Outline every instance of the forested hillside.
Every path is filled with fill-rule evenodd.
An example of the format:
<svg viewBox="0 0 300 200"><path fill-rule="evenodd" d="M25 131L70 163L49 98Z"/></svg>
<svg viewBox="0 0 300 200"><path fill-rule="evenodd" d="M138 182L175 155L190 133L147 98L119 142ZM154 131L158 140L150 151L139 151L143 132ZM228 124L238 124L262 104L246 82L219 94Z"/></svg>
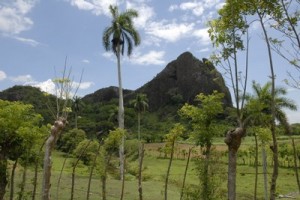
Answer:
<svg viewBox="0 0 300 200"><path fill-rule="evenodd" d="M131 102L139 92L147 95L149 107L147 112L143 113L141 126L143 137L148 141L161 141L170 128L179 118L177 111L186 103L197 104L194 100L196 95L200 93L210 94L215 90L225 94L223 102L225 107L232 107L231 97L228 89L225 85L222 75L216 70L217 69L204 58L202 62L187 51L179 56L176 60L172 61L153 79L140 88L134 91L124 89L125 109L125 126L129 133L135 134L137 128L136 121L137 115ZM83 129L90 137L94 137L96 133L106 134L117 126L118 100L118 91L117 87L110 87L100 89L79 99L78 124L78 128ZM0 92L0 99L12 101L22 101L34 105L35 110L43 116L45 124L49 123L53 123L54 118L52 114L55 108L56 104L55 96L45 93L34 87L28 86L15 86L4 91ZM72 129L75 125L74 112L71 112L68 119L69 123L68 128Z"/></svg>

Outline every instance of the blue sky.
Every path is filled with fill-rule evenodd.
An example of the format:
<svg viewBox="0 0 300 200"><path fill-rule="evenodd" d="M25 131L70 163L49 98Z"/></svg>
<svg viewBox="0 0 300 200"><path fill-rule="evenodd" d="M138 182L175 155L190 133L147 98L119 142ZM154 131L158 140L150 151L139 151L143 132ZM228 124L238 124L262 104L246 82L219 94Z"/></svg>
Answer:
<svg viewBox="0 0 300 200"><path fill-rule="evenodd" d="M142 41L141 45L133 50L133 54L130 58L122 57L122 65L123 87L129 89L136 89L152 79L171 61L175 59L183 52L190 51L196 57L200 59L209 57L213 51L207 32L206 22L217 16L217 9L221 8L224 1L220 0L174 0L170 1L146 0L124 0L120 1L114 0L0 0L0 91L15 85L30 85L37 86L49 92L54 91L54 85L51 80L56 74L60 74L67 56L67 65L72 68L72 76L78 81L83 70L83 77L79 92L81 96L112 85L117 86L116 60L113 54L104 51L102 43L102 35L104 28L110 24L110 14L108 8L109 4L118 4L120 11L129 8L137 9L140 15L134 22ZM262 84L268 81L269 71L266 52L259 28L254 23L251 30L253 35L251 39L253 47L250 57L251 63L250 80L256 80ZM278 82L289 89L289 97L295 100L300 99L299 91L289 88L283 84L287 69L292 70L292 67L284 67L288 65L278 58L276 64L276 72ZM289 112L290 122L300 122L300 115L296 112Z"/></svg>

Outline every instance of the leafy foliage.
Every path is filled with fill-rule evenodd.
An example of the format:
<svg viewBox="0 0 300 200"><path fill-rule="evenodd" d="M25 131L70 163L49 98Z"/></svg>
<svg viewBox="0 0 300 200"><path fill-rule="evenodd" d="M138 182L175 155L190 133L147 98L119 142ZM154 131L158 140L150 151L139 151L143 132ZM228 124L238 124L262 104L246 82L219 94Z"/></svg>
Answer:
<svg viewBox="0 0 300 200"><path fill-rule="evenodd" d="M68 153L73 151L78 145L81 142L85 139L86 139L86 134L83 130L79 129L73 129L68 131L62 135L58 142L58 148L64 152Z"/></svg>

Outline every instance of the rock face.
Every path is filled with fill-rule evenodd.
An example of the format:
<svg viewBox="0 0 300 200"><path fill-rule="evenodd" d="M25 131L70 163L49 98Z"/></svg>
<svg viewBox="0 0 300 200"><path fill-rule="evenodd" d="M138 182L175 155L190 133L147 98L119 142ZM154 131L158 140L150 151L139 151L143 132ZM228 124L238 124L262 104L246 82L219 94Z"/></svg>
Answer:
<svg viewBox="0 0 300 200"><path fill-rule="evenodd" d="M186 52L181 54L177 59L169 63L164 70L159 73L155 78L140 88L135 91L135 93L146 93L149 100L149 107L151 110L155 110L167 104L179 102L187 102L192 103L196 95L200 93L209 94L216 90L225 94L224 101L225 106L232 106L232 102L230 93L228 89L225 85L224 79L221 75L212 64L208 63L206 59L204 59L201 61L193 56L190 52Z"/></svg>

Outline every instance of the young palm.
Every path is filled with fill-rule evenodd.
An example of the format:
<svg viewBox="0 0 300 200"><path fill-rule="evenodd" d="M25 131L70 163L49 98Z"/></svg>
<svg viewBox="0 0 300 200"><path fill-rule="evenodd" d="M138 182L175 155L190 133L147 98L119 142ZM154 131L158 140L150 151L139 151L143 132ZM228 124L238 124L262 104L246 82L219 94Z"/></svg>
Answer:
<svg viewBox="0 0 300 200"><path fill-rule="evenodd" d="M137 113L138 117L138 131L139 149L139 179L138 183L139 199L141 200L143 199L142 192L142 186L141 182L142 178L141 175L142 175L141 171L142 173L143 147L141 141L140 129L141 113L145 111L148 107L148 100L146 95L144 94L139 93L136 97L131 103L132 103Z"/></svg>
<svg viewBox="0 0 300 200"><path fill-rule="evenodd" d="M82 105L83 107L83 102L82 102L80 97L76 96L73 98L72 105L72 111L74 112L75 118L75 126L76 130L78 126L77 127L78 123L77 125L78 119L78 113L80 112Z"/></svg>
<svg viewBox="0 0 300 200"><path fill-rule="evenodd" d="M276 88L275 89L275 96L274 100L275 102L275 119L288 130L289 125L288 122L287 117L283 110L284 109L296 110L298 108L297 107L293 101L283 96L284 94L285 96L287 92L284 88L278 87ZM272 86L270 82L267 83L263 86L255 82L254 81L252 86L254 94L251 98L250 96L250 101L255 101L260 102L261 106L262 105L263 109L261 113L269 115L271 115L271 99L272 101L271 88Z"/></svg>
<svg viewBox="0 0 300 200"><path fill-rule="evenodd" d="M146 95L144 94L139 93L139 95L138 93L136 97L132 102L132 103L138 115L138 138L139 142L141 140L140 131L140 127L141 113L145 111L148 107L148 100Z"/></svg>
<svg viewBox="0 0 300 200"><path fill-rule="evenodd" d="M262 86L254 81L252 86L254 93L252 96L248 97L247 107L245 108L249 110L248 115L250 122L256 125L269 125L271 122L272 106L271 108L272 94L272 84L269 82ZM280 87L276 87L274 91L274 103L275 119L285 128L286 134L290 134L290 129L287 117L283 109L297 110L297 107L293 101L283 96L287 93L285 89ZM292 137L292 141L294 153L294 161L296 178L299 190L300 190L300 183L297 164L297 160L294 140Z"/></svg>
<svg viewBox="0 0 300 200"><path fill-rule="evenodd" d="M127 55L130 56L132 52L133 46L138 46L140 43L140 37L137 31L133 25L132 19L138 16L138 12L134 10L130 9L120 14L117 6L110 5L109 8L110 12L112 15L112 19L111 26L106 27L104 31L102 39L104 47L106 51L113 51L117 58L118 77L119 91L119 101L118 120L118 124L120 129L124 129L124 115L123 94L122 83L120 58L124 53L125 45L127 45ZM120 174L122 182L123 182L122 187L121 199L123 198L124 180L124 148L125 138L123 135L122 139L119 152L120 156Z"/></svg>

